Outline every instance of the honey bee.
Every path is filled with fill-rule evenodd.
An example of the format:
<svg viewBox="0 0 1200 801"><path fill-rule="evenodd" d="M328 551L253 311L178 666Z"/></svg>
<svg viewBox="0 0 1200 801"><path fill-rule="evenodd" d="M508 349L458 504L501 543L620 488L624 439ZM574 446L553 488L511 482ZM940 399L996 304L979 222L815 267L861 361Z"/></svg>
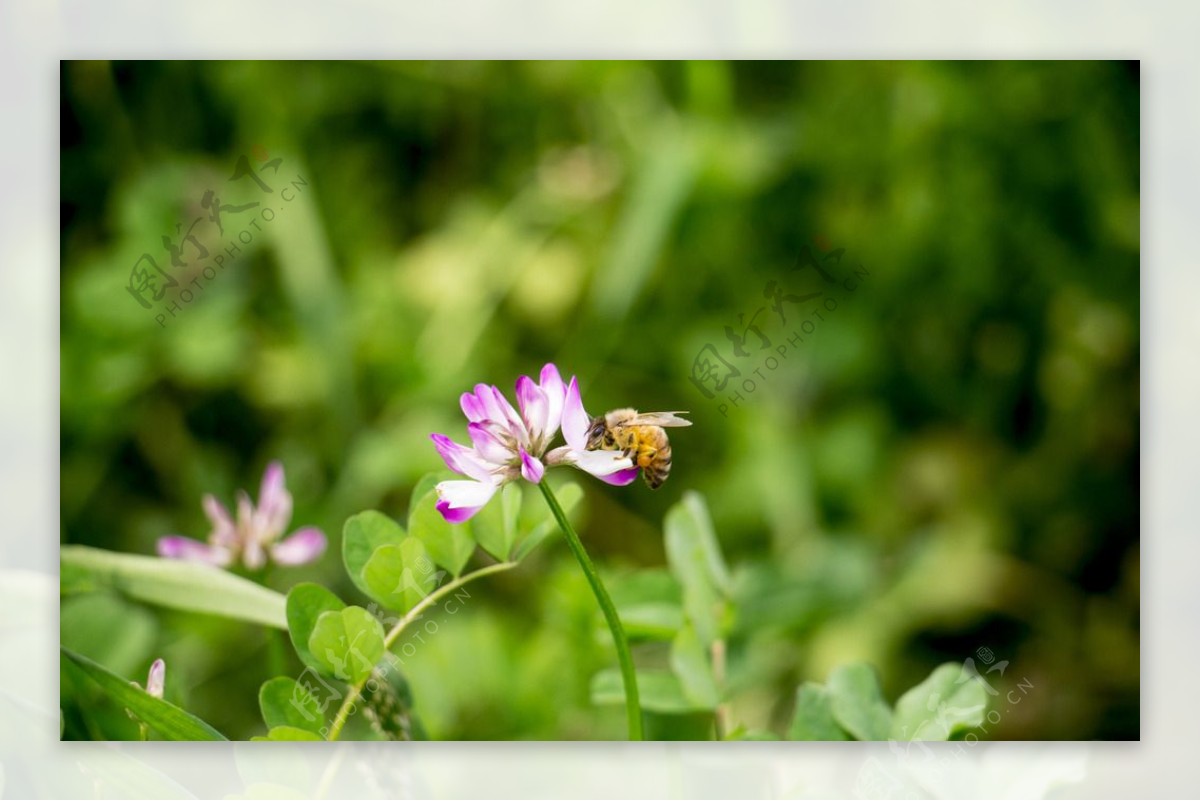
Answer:
<svg viewBox="0 0 1200 801"><path fill-rule="evenodd" d="M593 418L589 425L587 449L621 451L634 462L635 466L641 468L647 485L652 489L658 489L668 478L671 466L671 447L664 428L691 426L692 422L676 416L687 412L672 412L640 413L630 407L609 412L604 415Z"/></svg>

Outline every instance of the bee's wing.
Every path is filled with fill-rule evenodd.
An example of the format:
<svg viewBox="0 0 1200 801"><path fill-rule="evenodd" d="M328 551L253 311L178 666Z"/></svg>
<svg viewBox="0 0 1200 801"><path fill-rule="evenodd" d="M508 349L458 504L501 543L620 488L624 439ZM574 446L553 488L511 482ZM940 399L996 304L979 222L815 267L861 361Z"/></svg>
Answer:
<svg viewBox="0 0 1200 801"><path fill-rule="evenodd" d="M687 414L686 410L676 412L662 412L638 414L635 418L628 421L623 425L646 425L664 427L684 427L693 425L691 421L678 417L679 414Z"/></svg>

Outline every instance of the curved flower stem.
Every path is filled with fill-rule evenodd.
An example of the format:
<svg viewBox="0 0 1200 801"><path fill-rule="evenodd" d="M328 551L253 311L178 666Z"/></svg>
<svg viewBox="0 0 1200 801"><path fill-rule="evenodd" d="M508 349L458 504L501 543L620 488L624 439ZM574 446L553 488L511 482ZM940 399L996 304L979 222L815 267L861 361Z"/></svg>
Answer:
<svg viewBox="0 0 1200 801"><path fill-rule="evenodd" d="M636 675L628 642L615 607L604 586L578 535L571 525L548 484L544 480L538 484L546 501L563 532L569 546L580 565L604 614L615 644L624 686L630 740L643 740L642 721Z"/></svg>
<svg viewBox="0 0 1200 801"><path fill-rule="evenodd" d="M491 565L455 579L441 586L426 596L404 615L386 634L384 640L385 651L389 651L395 641L408 625L421 617L424 612L447 595L475 579L516 567L519 563L510 561ZM345 725L357 700L361 697L363 688L370 679L369 675L361 681L349 686L346 696L338 710L330 727L327 740L332 741L337 740Z"/></svg>

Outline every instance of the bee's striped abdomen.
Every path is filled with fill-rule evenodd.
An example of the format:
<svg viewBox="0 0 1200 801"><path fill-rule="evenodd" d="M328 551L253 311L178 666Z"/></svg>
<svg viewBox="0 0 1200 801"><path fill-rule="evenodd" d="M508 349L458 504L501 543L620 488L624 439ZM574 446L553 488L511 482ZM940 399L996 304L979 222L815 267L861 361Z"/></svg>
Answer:
<svg viewBox="0 0 1200 801"><path fill-rule="evenodd" d="M645 460L646 464L642 465L644 478L648 486L652 489L658 489L668 478L671 466L671 448L669 444L664 444L657 452L652 459Z"/></svg>

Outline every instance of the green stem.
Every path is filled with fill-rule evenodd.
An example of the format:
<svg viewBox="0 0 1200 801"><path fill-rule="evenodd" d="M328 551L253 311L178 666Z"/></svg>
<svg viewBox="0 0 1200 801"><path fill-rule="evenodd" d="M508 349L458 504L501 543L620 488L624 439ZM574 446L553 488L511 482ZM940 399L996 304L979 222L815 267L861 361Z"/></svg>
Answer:
<svg viewBox="0 0 1200 801"><path fill-rule="evenodd" d="M636 675L629 645L616 609L602 582L579 537L571 525L548 484L544 480L538 485L561 529L573 554L579 563L603 612L611 632L616 649L624 686L630 740L643 740L642 721Z"/></svg>
<svg viewBox="0 0 1200 801"><path fill-rule="evenodd" d="M385 650L389 650L404 629L415 620L419 619L424 612L447 595L473 580L487 575L507 570L517 566L519 562L502 562L485 567L447 583L426 596L404 615L385 636L384 643ZM345 725L370 676L370 674L361 681L349 686L346 696L338 710L330 727L327 740L332 741L337 740Z"/></svg>

